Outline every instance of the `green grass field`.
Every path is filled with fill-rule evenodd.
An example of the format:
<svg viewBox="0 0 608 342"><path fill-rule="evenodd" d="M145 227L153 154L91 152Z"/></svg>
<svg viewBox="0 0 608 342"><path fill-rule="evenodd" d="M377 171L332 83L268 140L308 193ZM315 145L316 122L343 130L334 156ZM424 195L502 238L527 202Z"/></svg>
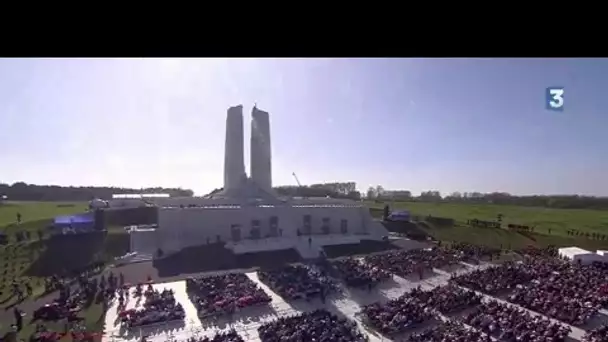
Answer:
<svg viewBox="0 0 608 342"><path fill-rule="evenodd" d="M382 203L368 202L374 216L381 218L383 206L388 203L392 210L404 209L410 211L412 215L419 216L421 220L428 215L456 219L457 226L440 228L429 225L419 225L425 232L438 240L447 241L461 241L501 248L516 249L532 246L542 247L552 245L560 247L567 246L578 246L589 250L608 249L608 240L596 240L567 235L567 230L576 229L582 232L595 232L608 235L608 211L558 209L482 204L477 205L471 204L407 202L388 202ZM498 214L503 214L503 226L512 223L535 227L535 233L522 233L505 229L494 229L470 227L463 223L470 219L476 219L492 221L496 220Z"/></svg>
<svg viewBox="0 0 608 342"><path fill-rule="evenodd" d="M83 212L85 212L88 206L86 202L22 202L8 201L0 205L0 227L4 227L15 223L17 213L21 213L23 222L45 220L51 219L56 216L73 214Z"/></svg>
<svg viewBox="0 0 608 342"><path fill-rule="evenodd" d="M85 212L88 206L87 202L23 202L10 201L0 204L0 232L10 234L20 230L36 231L46 227L51 223L54 217L62 215L67 215ZM16 225L18 212L20 213L22 221L21 225Z"/></svg>
<svg viewBox="0 0 608 342"><path fill-rule="evenodd" d="M539 233L547 233L551 228L551 234L567 236L566 231L572 229L577 229L582 232L592 232L608 234L608 211L590 210L556 209L536 207L527 207L485 204L480 205L468 204L444 203L400 202L384 202L394 209L407 209L414 215L425 216L429 215L441 217L452 218L460 222L465 222L470 219L476 219L494 221L498 214L503 214L503 224L521 224L536 227L535 231ZM373 208L383 208L384 204L380 203L369 202L369 206Z"/></svg>

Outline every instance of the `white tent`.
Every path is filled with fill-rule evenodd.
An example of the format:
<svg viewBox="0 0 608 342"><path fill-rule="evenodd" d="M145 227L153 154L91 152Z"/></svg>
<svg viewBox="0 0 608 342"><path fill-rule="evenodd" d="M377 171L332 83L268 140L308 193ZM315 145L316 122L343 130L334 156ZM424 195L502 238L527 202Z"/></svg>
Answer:
<svg viewBox="0 0 608 342"><path fill-rule="evenodd" d="M606 250L599 250L598 249L597 254L600 255L608 260L608 251Z"/></svg>
<svg viewBox="0 0 608 342"><path fill-rule="evenodd" d="M95 199L91 201L90 200L89 205L91 209L97 209L110 207L108 202L101 199Z"/></svg>
<svg viewBox="0 0 608 342"><path fill-rule="evenodd" d="M573 262L584 264L589 264L595 261L605 261L603 255L593 252L577 247L565 247L558 250L558 254L562 257Z"/></svg>

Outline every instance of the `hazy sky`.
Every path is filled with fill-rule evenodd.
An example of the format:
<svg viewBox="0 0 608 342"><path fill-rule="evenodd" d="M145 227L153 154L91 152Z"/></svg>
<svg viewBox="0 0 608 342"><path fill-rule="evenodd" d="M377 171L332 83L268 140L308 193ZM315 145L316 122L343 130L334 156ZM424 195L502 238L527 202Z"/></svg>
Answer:
<svg viewBox="0 0 608 342"><path fill-rule="evenodd" d="M257 102L259 108L270 112L274 185L294 185L293 171L303 183L355 180L361 190L378 183L389 189L457 191L505 191L517 194L548 193L570 193L608 195L608 110L602 107L608 88L608 60L600 59L377 59L227 60L209 59L39 60L1 59L0 64L0 181L66 185L173 186L192 188L198 195L223 185L223 150L227 107L243 103L245 111L246 166L248 170L250 108ZM557 85L566 87L564 113L545 110L545 87Z"/></svg>

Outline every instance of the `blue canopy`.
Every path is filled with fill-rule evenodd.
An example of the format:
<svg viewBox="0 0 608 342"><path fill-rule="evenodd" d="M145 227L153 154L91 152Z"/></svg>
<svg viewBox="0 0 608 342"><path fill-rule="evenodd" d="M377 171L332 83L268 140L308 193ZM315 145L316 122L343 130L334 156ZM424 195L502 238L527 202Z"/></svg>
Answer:
<svg viewBox="0 0 608 342"><path fill-rule="evenodd" d="M410 217L410 213L407 211L395 211L391 213L388 218L393 221L409 221Z"/></svg>
<svg viewBox="0 0 608 342"><path fill-rule="evenodd" d="M86 214L77 214L73 215L59 216L55 217L54 222L55 225L60 225L81 224L93 224L94 222L94 216L88 213L84 213Z"/></svg>

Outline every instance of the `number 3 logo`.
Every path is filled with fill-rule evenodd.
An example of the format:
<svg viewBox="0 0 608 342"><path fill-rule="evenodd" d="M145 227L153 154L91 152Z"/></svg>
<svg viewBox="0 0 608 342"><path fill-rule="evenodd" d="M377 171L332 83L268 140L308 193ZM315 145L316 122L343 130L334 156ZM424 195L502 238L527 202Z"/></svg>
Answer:
<svg viewBox="0 0 608 342"><path fill-rule="evenodd" d="M547 89L546 97L547 105L547 109L557 111L563 111L564 101L564 94L565 92L563 87L551 87Z"/></svg>

